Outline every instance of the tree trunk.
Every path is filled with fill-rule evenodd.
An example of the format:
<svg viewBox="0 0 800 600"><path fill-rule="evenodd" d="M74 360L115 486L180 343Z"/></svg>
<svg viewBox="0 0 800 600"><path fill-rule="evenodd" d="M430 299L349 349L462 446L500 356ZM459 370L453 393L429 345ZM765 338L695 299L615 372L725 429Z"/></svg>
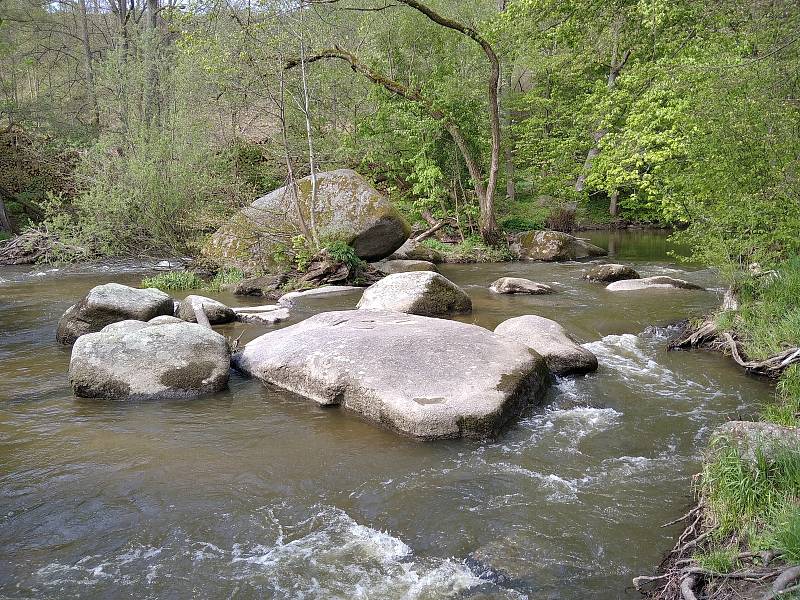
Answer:
<svg viewBox="0 0 800 600"><path fill-rule="evenodd" d="M618 203L619 191L615 189L611 196L609 210L610 216L617 218L618 213Z"/></svg>
<svg viewBox="0 0 800 600"><path fill-rule="evenodd" d="M5 231L12 235L13 229L11 224L10 219L6 210L4 201L1 195L0 198L0 231Z"/></svg>
<svg viewBox="0 0 800 600"><path fill-rule="evenodd" d="M86 0L78 0L79 20L84 63L84 72L87 100L91 114L91 119L92 125L96 131L100 129L100 113L96 93L93 69L93 57L90 43L88 18L86 4Z"/></svg>
<svg viewBox="0 0 800 600"><path fill-rule="evenodd" d="M592 133L593 144L587 155L582 169L575 183L575 189L578 193L584 191L587 178L594 160L600 153L599 143L608 132L605 128ZM615 25L615 39L613 47L610 68L607 83L607 89L612 90L615 88L617 79L619 74L629 58L632 51L631 49L626 50L621 58L618 62L618 51L619 31L622 23L617 22Z"/></svg>

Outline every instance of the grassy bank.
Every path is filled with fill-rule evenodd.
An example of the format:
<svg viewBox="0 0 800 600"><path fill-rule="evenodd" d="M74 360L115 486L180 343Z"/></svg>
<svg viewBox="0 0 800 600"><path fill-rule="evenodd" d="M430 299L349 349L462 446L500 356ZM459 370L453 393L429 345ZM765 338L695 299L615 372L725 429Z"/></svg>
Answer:
<svg viewBox="0 0 800 600"><path fill-rule="evenodd" d="M749 450L728 439L718 438L713 443L695 487L698 498L697 520L685 530L660 577L675 580L652 595L659 598L681 598L680 585L689 579L697 598L761 597L766 598L800 598L800 572L780 592L769 589L778 583L782 573L794 573L793 566L800 564L800 446L780 446L760 440ZM717 329L734 335L748 360L764 360L787 349L800 346L800 259L794 258L778 265L773 271L738 272L731 279L739 304L738 309L719 312L714 319ZM800 364L792 364L782 372L777 383L775 400L762 407L757 419L786 427L800 427Z"/></svg>

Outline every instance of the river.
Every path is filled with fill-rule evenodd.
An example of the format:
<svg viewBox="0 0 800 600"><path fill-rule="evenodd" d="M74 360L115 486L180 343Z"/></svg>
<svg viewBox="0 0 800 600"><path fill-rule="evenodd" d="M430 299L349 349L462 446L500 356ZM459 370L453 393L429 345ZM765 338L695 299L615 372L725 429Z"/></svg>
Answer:
<svg viewBox="0 0 800 600"><path fill-rule="evenodd" d="M61 313L94 285L111 281L136 285L143 273L123 264L56 270L0 266L0 596L12 598L161 599L204 598L463 598L598 599L638 597L629 587L632 576L651 572L671 546L677 527L659 527L684 513L690 502L690 482L711 429L728 419L753 415L773 394L767 382L746 376L731 361L710 352L665 352L666 325L718 305L721 288L712 270L673 262L664 235L647 232L585 234L645 275L666 274L701 284L711 291L615 293L581 279L586 263L519 263L442 266L442 272L472 295L475 311L458 319L491 328L508 317L534 313L557 320L598 356L598 373L560 380L550 389L544 406L529 411L496 441L416 442L383 430L339 408L327 409L233 373L228 392L189 401L122 403L74 400L66 378L70 350L54 343L55 325ZM494 279L509 274L553 285L559 292L551 296L495 296L486 289ZM357 295L304 301L287 325L320 311L354 307ZM218 329L246 342L269 329L232 324ZM230 305L258 304L259 299L212 294Z"/></svg>

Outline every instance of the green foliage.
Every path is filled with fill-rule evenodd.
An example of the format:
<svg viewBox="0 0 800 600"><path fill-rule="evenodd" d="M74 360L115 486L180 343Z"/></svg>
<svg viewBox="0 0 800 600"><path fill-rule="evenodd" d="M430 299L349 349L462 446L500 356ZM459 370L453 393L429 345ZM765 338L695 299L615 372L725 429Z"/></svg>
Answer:
<svg viewBox="0 0 800 600"><path fill-rule="evenodd" d="M219 270L208 284L207 288L213 291L219 291L225 288L226 286L238 283L245 278L245 274L242 270L235 267L224 267Z"/></svg>
<svg viewBox="0 0 800 600"><path fill-rule="evenodd" d="M782 375L778 383L775 402L762 407L761 419L786 426L800 426L800 365L795 364L788 367Z"/></svg>
<svg viewBox="0 0 800 600"><path fill-rule="evenodd" d="M316 251L308 239L302 235L297 235L292 238L291 255L291 259L298 271L305 272L316 254Z"/></svg>
<svg viewBox="0 0 800 600"><path fill-rule="evenodd" d="M782 351L786 345L800 346L800 304L797 300L800 295L800 257L795 257L775 265L776 275L764 275L756 278L747 273L731 273L730 277L735 280L733 284L738 293L741 308L735 313L721 315L719 323L722 328L735 330L740 336L747 355L755 359L763 359Z"/></svg>
<svg viewBox="0 0 800 600"><path fill-rule="evenodd" d="M446 244L430 238L422 242L423 245L438 251L445 255L446 262L457 263L477 263L500 262L511 260L511 254L507 247L492 247L486 246L480 238L476 236L467 237L463 242L456 244Z"/></svg>
<svg viewBox="0 0 800 600"><path fill-rule="evenodd" d="M8 232L4 231L0 231L0 241L4 241L9 239L13 236Z"/></svg>
<svg viewBox="0 0 800 600"><path fill-rule="evenodd" d="M717 549L704 553L696 553L693 557L700 567L718 574L723 574L731 572L738 568L739 562L737 558L738 549Z"/></svg>
<svg viewBox="0 0 800 600"><path fill-rule="evenodd" d="M200 289L205 286L205 282L193 272L185 271L171 271L158 274L152 277L147 277L142 279L141 284L141 288L157 288L165 291L170 290L185 290Z"/></svg>
<svg viewBox="0 0 800 600"><path fill-rule="evenodd" d="M755 465L743 459L735 448L722 446L716 449L717 456L705 465L702 473L701 490L717 525L715 533L718 540L735 533L743 540L755 545L764 544L763 531L780 530L780 522L787 511L796 510L797 499L800 495L800 452L796 449L786 449L769 458L756 448Z"/></svg>
<svg viewBox="0 0 800 600"><path fill-rule="evenodd" d="M791 562L800 563L800 505L796 504L789 508L788 511L780 520L773 533L774 547L783 553L783 559Z"/></svg>
<svg viewBox="0 0 800 600"><path fill-rule="evenodd" d="M345 264L354 269L362 268L365 264L357 255L354 248L342 241L334 241L323 245L323 249L327 251L328 255L337 262Z"/></svg>

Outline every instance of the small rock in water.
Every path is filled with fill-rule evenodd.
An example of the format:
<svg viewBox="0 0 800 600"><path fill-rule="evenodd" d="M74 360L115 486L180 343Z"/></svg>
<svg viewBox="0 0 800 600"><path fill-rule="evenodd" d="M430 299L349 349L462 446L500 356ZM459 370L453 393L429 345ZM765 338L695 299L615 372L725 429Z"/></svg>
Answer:
<svg viewBox="0 0 800 600"><path fill-rule="evenodd" d="M115 322L130 319L146 321L161 315L174 315L173 299L165 293L155 288L139 289L115 283L111 283L94 287L83 299L69 308L59 320L56 337L58 342L67 345L74 343L80 336L99 331L105 326Z"/></svg>
<svg viewBox="0 0 800 600"><path fill-rule="evenodd" d="M700 290L705 289L687 281L666 276L657 276L648 278L634 279L628 279L617 281L606 286L606 289L610 291L635 291L653 289L671 289Z"/></svg>
<svg viewBox="0 0 800 600"><path fill-rule="evenodd" d="M594 371L598 368L598 362L595 355L575 342L562 326L556 322L536 315L527 315L509 319L499 324L495 329L496 334L513 339L528 346L544 357L550 370L557 375L576 374Z"/></svg>
<svg viewBox="0 0 800 600"><path fill-rule="evenodd" d="M536 230L518 234L511 245L511 251L522 260L561 261L574 260L596 256L603 256L609 254L605 250L586 241L562 232L545 230Z"/></svg>
<svg viewBox="0 0 800 600"><path fill-rule="evenodd" d="M537 295L550 294L554 293L553 288L545 284L537 283L525 278L507 277L502 277L493 282L490 287L490 291L500 294L526 294Z"/></svg>
<svg viewBox="0 0 800 600"><path fill-rule="evenodd" d="M444 262L444 255L440 252L434 249L408 239L395 253L390 256L388 260L419 260L437 264Z"/></svg>
<svg viewBox="0 0 800 600"><path fill-rule="evenodd" d="M289 319L290 315L290 311L286 308L278 308L280 309L263 312L238 312L236 315L236 320L240 322L267 325L272 325Z"/></svg>
<svg viewBox="0 0 800 600"><path fill-rule="evenodd" d="M213 299L197 295L188 295L181 303L176 315L181 319L188 322L197 322L194 307L195 303L201 305L208 319L211 324L219 324L230 323L236 319L236 314L232 309L220 302Z"/></svg>
<svg viewBox="0 0 800 600"><path fill-rule="evenodd" d="M347 294L365 290L362 287L329 285L317 288L301 291L290 292L281 296L278 300L279 304L292 306L299 298L314 298L332 296Z"/></svg>
<svg viewBox="0 0 800 600"><path fill-rule="evenodd" d="M273 304L271 305L265 305L245 307L233 307L232 309L237 315L242 314L262 313L274 311L282 308L281 304Z"/></svg>
<svg viewBox="0 0 800 600"><path fill-rule="evenodd" d="M422 260L407 260L397 259L395 260L385 260L377 263L373 263L374 267L381 272L388 275L398 273L421 271L425 271L438 272L436 265L431 262Z"/></svg>
<svg viewBox="0 0 800 600"><path fill-rule="evenodd" d="M227 343L223 336L197 324L183 322L162 324L153 324L140 321L127 320L109 325L101 331L80 336L73 347L69 370L70 383L76 396L85 398L142 399L187 398L221 390L228 384L230 355Z"/></svg>
<svg viewBox="0 0 800 600"><path fill-rule="evenodd" d="M584 276L585 279L592 281L609 283L621 280L631 280L640 278L640 274L631 267L626 265L610 263L596 266L590 269Z"/></svg>
<svg viewBox="0 0 800 600"><path fill-rule="evenodd" d="M250 342L234 358L235 367L245 373L325 405L341 405L362 415L369 420L417 438L428 439L468 437L481 438L493 435L527 406L540 402L550 379L543 359L520 343L493 334L484 328L453 321L385 311L357 310L321 313L294 325L264 335Z"/></svg>
<svg viewBox="0 0 800 600"><path fill-rule="evenodd" d="M425 316L440 316L467 313L472 310L472 301L462 289L440 274L426 271L400 273L387 276L367 289L358 305L359 310L386 310Z"/></svg>

